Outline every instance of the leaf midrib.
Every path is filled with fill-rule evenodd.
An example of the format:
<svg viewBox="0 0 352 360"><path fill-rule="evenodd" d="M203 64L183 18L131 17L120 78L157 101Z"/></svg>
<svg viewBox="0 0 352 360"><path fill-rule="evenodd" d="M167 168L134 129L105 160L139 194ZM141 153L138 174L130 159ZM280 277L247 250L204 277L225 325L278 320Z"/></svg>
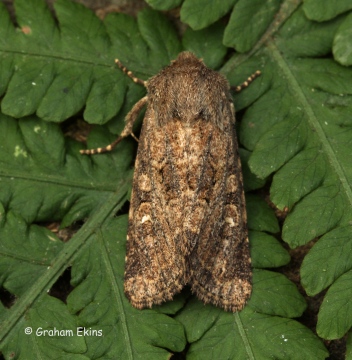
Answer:
<svg viewBox="0 0 352 360"><path fill-rule="evenodd" d="M234 313L235 322L236 324L242 340L249 360L255 360L255 358L251 347L249 341L248 337L246 333L240 316L238 312Z"/></svg>
<svg viewBox="0 0 352 360"><path fill-rule="evenodd" d="M82 65L83 64L91 66L92 68L95 67L100 66L108 68L114 67L117 68L112 57L111 61L107 62L99 61L99 58L92 53L91 58L87 61L86 57L72 56L63 56L62 52L60 53L47 53L49 54L44 53L28 52L27 49L23 50L13 50L2 48L0 51L0 58L2 54L6 55L13 54L13 55L28 56L41 59L41 58L54 60L59 61L76 62Z"/></svg>
<svg viewBox="0 0 352 360"><path fill-rule="evenodd" d="M112 179L106 183L100 181L94 180L91 178L86 177L90 181L85 181L82 179L76 181L71 179L67 179L63 177L48 175L43 176L39 175L32 174L24 171L18 171L11 169L11 172L7 172L2 169L0 171L0 178L7 178L13 181L16 179L36 182L48 184L54 184L58 186L66 186L72 188L77 188L85 190L90 190L110 192L114 192L120 183L125 181L125 178L121 178L121 179L117 181Z"/></svg>
<svg viewBox="0 0 352 360"><path fill-rule="evenodd" d="M126 317L125 309L122 302L122 297L124 296L121 292L119 287L116 281L116 278L113 271L113 267L110 260L109 253L108 249L106 248L106 244L100 231L99 233L99 239L101 244L102 252L103 259L110 282L114 296L116 300L120 322L123 332L123 337L125 341L125 348L128 355L128 359L134 359L133 355L132 344L131 338Z"/></svg>

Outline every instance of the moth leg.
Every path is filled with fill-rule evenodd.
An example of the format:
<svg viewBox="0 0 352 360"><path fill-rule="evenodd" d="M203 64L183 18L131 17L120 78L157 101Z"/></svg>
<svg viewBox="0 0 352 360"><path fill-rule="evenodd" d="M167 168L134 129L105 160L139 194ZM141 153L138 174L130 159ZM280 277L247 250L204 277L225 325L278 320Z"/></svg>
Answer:
<svg viewBox="0 0 352 360"><path fill-rule="evenodd" d="M122 71L128 76L136 83L140 84L146 87L147 82L134 76L134 74L129 70L121 63L119 59L115 59L115 62Z"/></svg>
<svg viewBox="0 0 352 360"><path fill-rule="evenodd" d="M114 149L118 143L122 141L127 136L131 135L138 141L132 132L133 125L142 109L146 105L149 97L145 96L135 104L131 110L126 117L126 124L122 132L118 138L112 143L105 147L93 149L80 150L80 153L90 155L99 153L97 154L108 152Z"/></svg>
<svg viewBox="0 0 352 360"><path fill-rule="evenodd" d="M248 87L251 82L262 74L261 73L258 69L255 73L248 77L246 81L245 81L241 84L235 87L230 87L233 89L237 92L241 92L244 88Z"/></svg>

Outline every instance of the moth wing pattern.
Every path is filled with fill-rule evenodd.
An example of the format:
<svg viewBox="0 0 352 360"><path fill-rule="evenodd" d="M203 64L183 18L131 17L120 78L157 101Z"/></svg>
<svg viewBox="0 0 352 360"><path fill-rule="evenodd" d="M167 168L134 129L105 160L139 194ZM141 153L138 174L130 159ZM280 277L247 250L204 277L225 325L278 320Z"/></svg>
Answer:
<svg viewBox="0 0 352 360"><path fill-rule="evenodd" d="M190 282L193 292L205 303L211 303L228 311L234 312L242 309L251 295L252 287L252 274L247 225L247 221L240 159L238 153L236 135L229 119L224 119L224 130L214 129L210 147L208 165L217 180L214 184L208 198L209 205L202 221L201 230L197 239L197 243L189 259L191 276ZM224 161L220 166L216 160L221 153ZM232 134L232 136L224 136L224 134ZM207 181L211 181L210 177Z"/></svg>
<svg viewBox="0 0 352 360"><path fill-rule="evenodd" d="M178 293L185 284L186 260L176 241L176 237L171 235L173 227L173 220L169 218L168 208L172 204L167 204L163 192L160 192L160 188L166 186L167 167L165 149L165 140L162 129L154 127L155 117L147 110L142 127L135 166L135 170L129 216L129 224L126 249L125 281L124 286L126 296L135 307L140 309L172 299L174 294Z"/></svg>
<svg viewBox="0 0 352 360"><path fill-rule="evenodd" d="M192 54L186 52L180 54L175 62L148 81L148 105L140 137L135 169L130 210L125 275L125 292L132 305L138 308L150 307L170 299L188 283L200 299L207 303L212 303L229 311L236 311L243 308L251 293L251 269L241 168L234 129L234 109L230 100L229 87L225 78L208 68Z"/></svg>

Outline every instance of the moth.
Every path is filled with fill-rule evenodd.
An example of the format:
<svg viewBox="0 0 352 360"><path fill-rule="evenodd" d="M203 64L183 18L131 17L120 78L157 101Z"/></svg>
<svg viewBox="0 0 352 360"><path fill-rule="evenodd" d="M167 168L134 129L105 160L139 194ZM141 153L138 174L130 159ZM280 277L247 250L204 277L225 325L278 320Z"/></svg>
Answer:
<svg viewBox="0 0 352 360"><path fill-rule="evenodd" d="M170 300L188 284L200 300L233 312L241 310L251 295L252 285L252 275L242 174L234 125L235 115L228 82L223 76L207 67L203 62L190 52L182 52L171 64L146 82L137 78L116 59L118 66L136 82L147 86L147 95L136 103L127 116L125 128L115 142L104 148L80 151L84 154L92 154L110 151L125 137L132 134L133 124L143 107L147 107L140 135L130 204L124 286L126 296L134 307L141 309ZM235 89L240 91L259 75L258 71Z"/></svg>

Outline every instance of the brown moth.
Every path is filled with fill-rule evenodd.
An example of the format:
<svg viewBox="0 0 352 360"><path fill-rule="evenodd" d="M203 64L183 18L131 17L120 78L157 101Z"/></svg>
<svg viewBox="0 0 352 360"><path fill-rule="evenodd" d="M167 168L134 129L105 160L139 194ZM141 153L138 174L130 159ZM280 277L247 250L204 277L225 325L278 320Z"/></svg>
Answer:
<svg viewBox="0 0 352 360"><path fill-rule="evenodd" d="M204 303L210 303L232 312L242 309L251 295L252 285L252 275L243 184L237 140L234 127L235 115L228 82L223 76L206 67L204 63L190 52L183 52L166 68L146 82L138 79L116 60L116 64L136 82L146 86L148 94L135 105L127 116L125 129L117 140L105 148L80 151L85 154L108 152L125 137L132 134L133 124L142 108L148 104L141 131L135 169L130 207L124 287L126 296L134 307L141 309L170 300L188 283L194 292ZM260 73L256 72L235 90L239 91L250 83Z"/></svg>

